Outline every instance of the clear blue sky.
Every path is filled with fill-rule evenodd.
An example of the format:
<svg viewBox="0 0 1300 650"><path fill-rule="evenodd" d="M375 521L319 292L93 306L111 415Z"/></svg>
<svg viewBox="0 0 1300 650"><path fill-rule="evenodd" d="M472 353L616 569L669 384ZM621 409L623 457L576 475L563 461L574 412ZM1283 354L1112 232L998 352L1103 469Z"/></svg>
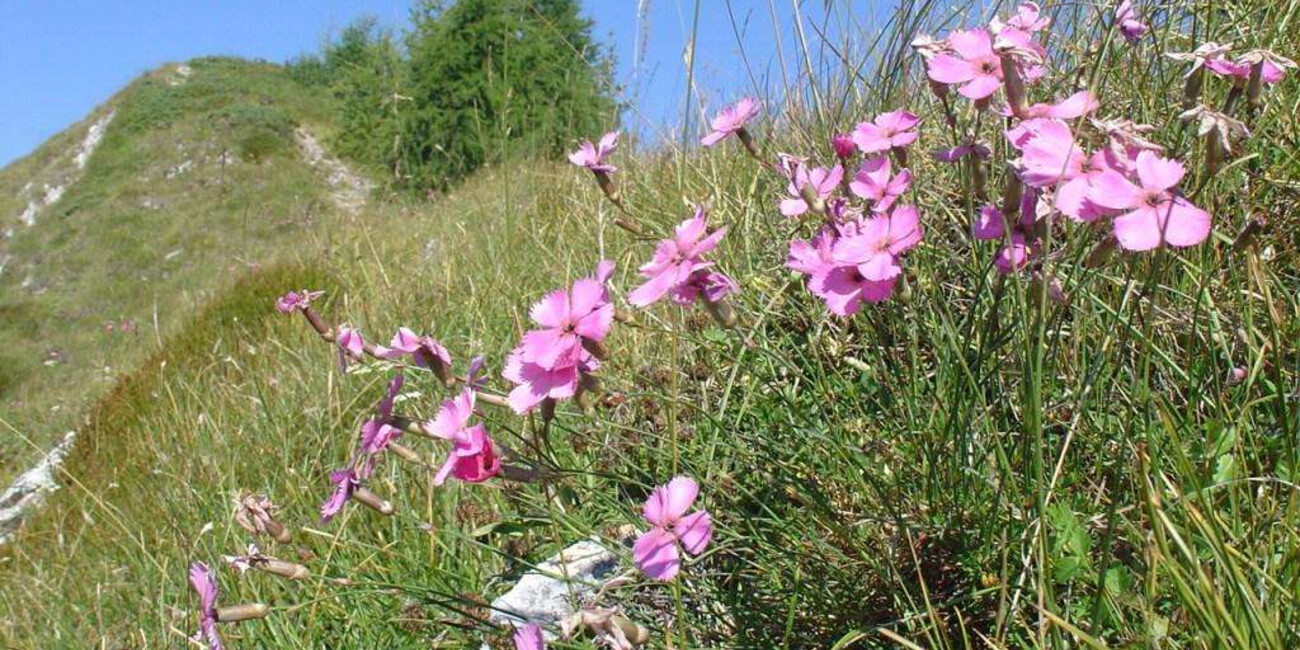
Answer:
<svg viewBox="0 0 1300 650"><path fill-rule="evenodd" d="M374 15L384 24L400 29L406 25L410 0L0 0L0 162L0 167L21 156L92 109L139 74L166 62L177 62L201 55L233 55L279 62L318 48L322 40L362 14ZM661 127L682 122L685 82L683 55L690 33L696 0L582 0L586 12L595 22L595 36L612 46L618 62L618 76L635 108L624 117L631 128L652 135L665 133ZM752 88L729 15L733 15L757 83L781 87L777 32L790 74L797 73L795 25L789 0L776 1L776 29L768 0L701 0L695 85L711 104ZM893 0L837 0L828 32L850 24L860 29L873 13L887 11ZM806 1L805 34L814 45L820 40L810 23L822 24L824 0ZM638 7L645 7L646 21L638 21Z"/></svg>

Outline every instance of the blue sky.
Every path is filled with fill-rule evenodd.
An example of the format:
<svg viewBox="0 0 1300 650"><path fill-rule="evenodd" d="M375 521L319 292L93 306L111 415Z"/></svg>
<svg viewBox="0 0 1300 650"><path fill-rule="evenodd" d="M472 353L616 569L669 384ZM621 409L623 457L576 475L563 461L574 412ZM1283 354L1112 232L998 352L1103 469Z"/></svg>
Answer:
<svg viewBox="0 0 1300 650"><path fill-rule="evenodd" d="M411 0L0 0L0 78L5 82L0 97L0 167L25 154L52 135L83 116L140 73L170 61L181 61L201 55L233 55L279 62L318 48L323 39L362 14L374 15L384 24L401 29L406 23ZM635 109L624 117L630 127L652 136L666 137L664 126L681 124L685 99L684 51L689 39L696 0L582 0L586 12L595 22L595 35L613 48L618 64L617 75ZM778 49L785 55L787 72L797 73L796 27L789 0L701 0L696 63L696 87L711 105L753 86L739 55L737 29L755 79L781 87ZM885 11L893 0L837 0L828 31L868 20L868 15ZM811 24L825 17L824 0L808 0L804 26L807 38L815 44L819 40ZM638 7L644 7L646 20L638 21Z"/></svg>

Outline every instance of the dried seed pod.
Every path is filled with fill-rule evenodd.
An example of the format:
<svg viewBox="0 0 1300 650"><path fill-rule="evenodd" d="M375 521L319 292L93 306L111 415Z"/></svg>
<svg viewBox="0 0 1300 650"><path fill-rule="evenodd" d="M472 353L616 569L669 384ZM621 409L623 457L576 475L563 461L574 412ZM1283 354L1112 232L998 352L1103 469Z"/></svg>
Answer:
<svg viewBox="0 0 1300 650"><path fill-rule="evenodd" d="M352 496L356 500L378 512L386 516L391 516L395 511L394 506L388 501L378 495L365 486L359 486L355 488Z"/></svg>
<svg viewBox="0 0 1300 650"><path fill-rule="evenodd" d="M268 615L270 610L269 606L263 603L250 603L245 604L223 607L216 609L216 619L221 622L234 622L264 618Z"/></svg>

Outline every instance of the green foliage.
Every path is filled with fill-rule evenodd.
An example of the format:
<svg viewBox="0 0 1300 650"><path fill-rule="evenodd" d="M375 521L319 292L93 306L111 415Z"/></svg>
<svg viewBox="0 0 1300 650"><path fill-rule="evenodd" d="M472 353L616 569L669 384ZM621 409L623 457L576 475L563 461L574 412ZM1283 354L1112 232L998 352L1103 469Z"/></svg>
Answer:
<svg viewBox="0 0 1300 650"><path fill-rule="evenodd" d="M518 153L558 156L579 136L591 137L611 116L607 62L604 52L590 37L590 22L580 17L577 3L570 0L460 0L453 3L430 1L416 9L413 31L408 40L411 72L407 92L414 100L402 118L407 137L402 150L401 173L418 187L442 187L485 164Z"/></svg>
<svg viewBox="0 0 1300 650"><path fill-rule="evenodd" d="M270 155L293 147L293 130L296 123L280 108L263 104L238 103L225 107L213 112L210 117L219 127L227 131L236 145L239 155L245 159L256 162Z"/></svg>
<svg viewBox="0 0 1300 650"><path fill-rule="evenodd" d="M609 54L591 38L591 23L580 15L578 3L571 0L463 0L422 2L413 10L413 24L401 48L392 34L379 28L373 18L364 18L348 26L336 39L326 44L322 56L301 58L290 65L292 75L309 83L327 85L338 99L338 130L332 141L337 151L376 170L383 170L409 189L445 188L482 166L514 157L559 157L580 137L591 137L613 119Z"/></svg>

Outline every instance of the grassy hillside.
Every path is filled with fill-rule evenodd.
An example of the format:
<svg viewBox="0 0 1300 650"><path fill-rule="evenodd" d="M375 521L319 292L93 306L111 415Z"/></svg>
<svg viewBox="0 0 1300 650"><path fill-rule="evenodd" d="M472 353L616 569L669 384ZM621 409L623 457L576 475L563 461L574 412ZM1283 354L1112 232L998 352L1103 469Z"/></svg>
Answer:
<svg viewBox="0 0 1300 650"><path fill-rule="evenodd" d="M253 268L279 260L294 259L331 237L340 218L319 175L301 160L292 132L297 125L327 130L330 100L321 91L300 88L276 66L223 59L193 60L184 75L173 64L145 76L29 156L0 171L0 210L15 235L0 242L0 259L6 259L0 279L0 424L6 431L0 446L0 475L6 478L69 429L78 428L86 405L163 344L195 310ZM39 212L33 227L8 220L23 211L27 185L66 187L60 199ZM91 124L111 113L103 139L80 170L72 159Z"/></svg>
<svg viewBox="0 0 1300 650"><path fill-rule="evenodd" d="M668 585L635 572L607 598L651 630L651 648L1011 647L1290 648L1300 639L1300 514L1295 496L1299 314L1296 267L1297 83L1295 72L1269 91L1236 160L1211 174L1194 131L1178 122L1185 67L1161 55L1209 40L1295 53L1300 3L1245 3L1216 9L1178 4L1147 18L1155 27L1137 49L1084 9L1056 12L1052 81L1034 88L1035 101L1067 95L1085 77L1101 102L1100 116L1153 124L1149 137L1187 164L1186 196L1213 213L1213 234L1200 246L1093 258L1110 226L1052 220L1042 272L1069 300L1057 300L1028 273L1000 275L993 268L1000 244L971 238L978 191L971 168L935 162L925 152L958 144L963 129L977 129L1001 161L1010 155L999 119L929 95L920 63L904 47L926 5L913 6L873 48L843 50L845 56L881 59L870 81L833 75L754 129L765 152L796 151L829 165L828 137L885 110L907 107L924 120L910 159L925 238L905 259L905 281L890 300L849 318L833 317L785 265L790 240L815 233L819 218L787 219L776 210L787 183L730 142L713 150L617 152L618 179L631 212L653 236L666 236L698 200L710 203L712 224L730 228L715 259L739 284L740 328L721 330L701 310L659 304L614 327L600 377L609 398L587 414L566 402L545 435L538 419L484 406L484 420L498 443L519 453L507 461L548 469L544 481L431 484L433 470L384 457L369 485L397 507L390 519L353 504L331 523L318 524L317 512L394 369L370 362L340 373L337 352L272 303L289 288L326 290L317 306L332 322L348 322L381 343L400 324L432 334L448 347L460 372L473 355L487 355L490 393L510 389L499 370L528 323L529 305L590 272L601 258L619 264L610 287L621 309L654 245L615 228L616 213L582 169L537 163L487 170L436 203L373 203L353 220L292 220L323 191L306 170L273 149L223 190L279 218L249 219L264 229L213 256L202 276L212 298L118 296L127 305L171 299L174 328L132 351L143 363L92 406L64 489L30 525L0 567L0 640L17 647L182 647L198 621L185 567L243 551L249 536L231 520L235 497L248 490L270 494L296 530L292 543L267 546L277 556L307 564L313 577L294 583L218 568L222 603L267 602L269 618L221 628L230 647L455 648L510 641L484 624L485 605L525 569L576 540L596 534L616 547L626 525L645 530L640 507L650 489L679 474L695 476L717 527L711 547ZM428 417L451 393L427 373L410 370L397 412ZM102 155L166 131L153 124L134 135L109 132ZM261 267L212 281L247 251L261 251ZM1255 216L1267 221L1252 245L1233 246L1238 232ZM408 437L402 440L439 463L447 445ZM1007 171L988 165L988 188L995 201ZM1222 106L1228 85L1207 84L1206 101ZM223 197L206 183L185 195ZM128 198L110 184L95 196ZM150 105L166 115L177 96ZM589 637L554 647L592 647Z"/></svg>

